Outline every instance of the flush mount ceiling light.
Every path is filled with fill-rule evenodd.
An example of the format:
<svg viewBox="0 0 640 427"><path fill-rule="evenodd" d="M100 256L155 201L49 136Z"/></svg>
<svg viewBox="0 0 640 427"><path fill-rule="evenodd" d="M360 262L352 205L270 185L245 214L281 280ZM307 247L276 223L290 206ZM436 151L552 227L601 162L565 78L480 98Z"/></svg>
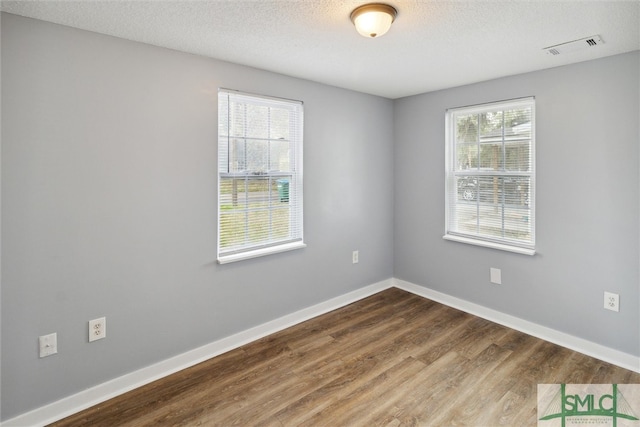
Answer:
<svg viewBox="0 0 640 427"><path fill-rule="evenodd" d="M373 38L382 36L388 31L397 14L396 9L391 6L384 4L373 3L360 6L353 10L350 17L358 32L363 36Z"/></svg>

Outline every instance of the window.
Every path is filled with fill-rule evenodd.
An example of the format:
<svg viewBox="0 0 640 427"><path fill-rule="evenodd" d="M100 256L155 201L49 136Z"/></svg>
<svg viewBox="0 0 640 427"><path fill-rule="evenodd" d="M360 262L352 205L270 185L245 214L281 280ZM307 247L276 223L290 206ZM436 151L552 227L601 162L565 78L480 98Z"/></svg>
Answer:
<svg viewBox="0 0 640 427"><path fill-rule="evenodd" d="M218 263L225 263L303 247L302 160L303 107L301 102L252 95L221 89L218 96Z"/></svg>
<svg viewBox="0 0 640 427"><path fill-rule="evenodd" d="M533 255L535 242L535 152L534 148L535 106L533 97L509 101L454 109L446 111L446 230L445 239Z"/></svg>

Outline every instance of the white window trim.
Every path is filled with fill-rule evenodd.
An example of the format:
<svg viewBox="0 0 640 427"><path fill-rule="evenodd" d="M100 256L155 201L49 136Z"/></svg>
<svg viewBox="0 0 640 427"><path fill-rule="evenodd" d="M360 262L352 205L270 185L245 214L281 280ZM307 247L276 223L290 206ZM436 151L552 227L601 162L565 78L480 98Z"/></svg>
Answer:
<svg viewBox="0 0 640 427"><path fill-rule="evenodd" d="M221 231L220 214L220 209L221 203L220 196L220 181L222 174L220 171L219 158L217 164L217 249L217 260L218 264L226 264L235 262L293 250L305 248L306 244L304 243L303 204L303 151L304 113L302 109L299 122L299 143L295 144L296 172L293 173L297 176L297 203L299 207L296 213L298 223L300 227L300 236L292 240L286 240L284 243L272 242L264 246L257 245L252 249L243 250L235 252L221 253L220 242ZM219 93L235 94L258 99L272 100L290 103L298 103L302 108L303 102L294 100L247 93L223 88L219 88ZM219 143L220 135L218 134L216 153L219 155Z"/></svg>
<svg viewBox="0 0 640 427"><path fill-rule="evenodd" d="M527 97L517 99L494 102L465 107L453 108L446 111L445 118L445 139L446 143L445 152L445 183L445 233L442 239L446 240L515 253L532 256L536 254L535 245L536 232L535 227L536 220L533 221L531 231L533 238L532 245L511 245L504 241L492 241L491 239L475 238L470 236L457 234L454 232L449 231L450 217L450 209L449 198L453 191L451 187L453 184L450 176L450 172L455 169L455 153L452 153L451 134L454 125L451 121L452 114L460 110L464 110L469 113L480 112L484 111L498 105L512 104L515 106L519 103L527 103L532 102L532 113L533 125L531 129L531 175L534 181L532 185L530 207L535 216L535 191L536 187L535 182L536 177L535 146L535 97Z"/></svg>
<svg viewBox="0 0 640 427"><path fill-rule="evenodd" d="M303 241L299 241L280 245L233 254L218 257L218 264L225 264L250 259L260 257L267 255L284 252L305 248L307 246Z"/></svg>
<svg viewBox="0 0 640 427"><path fill-rule="evenodd" d="M449 234L443 236L443 240L446 240L463 243L505 251L531 256L536 254L535 249L528 249L523 247L513 246L495 242L487 241Z"/></svg>

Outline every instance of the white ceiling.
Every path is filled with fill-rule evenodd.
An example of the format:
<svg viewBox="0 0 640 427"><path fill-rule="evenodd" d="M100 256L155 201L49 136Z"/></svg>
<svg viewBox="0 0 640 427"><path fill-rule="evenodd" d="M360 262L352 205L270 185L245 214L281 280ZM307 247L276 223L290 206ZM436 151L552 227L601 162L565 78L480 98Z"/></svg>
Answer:
<svg viewBox="0 0 640 427"><path fill-rule="evenodd" d="M128 1L85 0L81 1L1 1L3 11L155 45L220 59L389 98L395 98L598 58L640 49L640 1L559 1L523 0L501 1L470 0L446 1L422 0L384 0L399 11L390 32L378 39L368 39L357 34L349 19L350 11L367 0L290 0ZM548 55L542 48L594 35L600 35L605 44L566 54Z"/></svg>

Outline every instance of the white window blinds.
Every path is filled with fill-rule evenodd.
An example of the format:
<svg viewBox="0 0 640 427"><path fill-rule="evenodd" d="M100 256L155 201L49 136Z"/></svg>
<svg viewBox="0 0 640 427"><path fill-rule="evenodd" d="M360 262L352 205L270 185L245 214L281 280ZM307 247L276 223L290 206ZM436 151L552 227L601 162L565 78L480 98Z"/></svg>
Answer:
<svg viewBox="0 0 640 427"><path fill-rule="evenodd" d="M445 239L453 240L529 254L534 254L535 238L535 174L534 159L535 106L533 97L509 101L448 110L446 114L446 232Z"/></svg>
<svg viewBox="0 0 640 427"><path fill-rule="evenodd" d="M252 95L221 89L218 96L218 124L218 262L223 263L303 247L302 160L303 106L301 102Z"/></svg>

